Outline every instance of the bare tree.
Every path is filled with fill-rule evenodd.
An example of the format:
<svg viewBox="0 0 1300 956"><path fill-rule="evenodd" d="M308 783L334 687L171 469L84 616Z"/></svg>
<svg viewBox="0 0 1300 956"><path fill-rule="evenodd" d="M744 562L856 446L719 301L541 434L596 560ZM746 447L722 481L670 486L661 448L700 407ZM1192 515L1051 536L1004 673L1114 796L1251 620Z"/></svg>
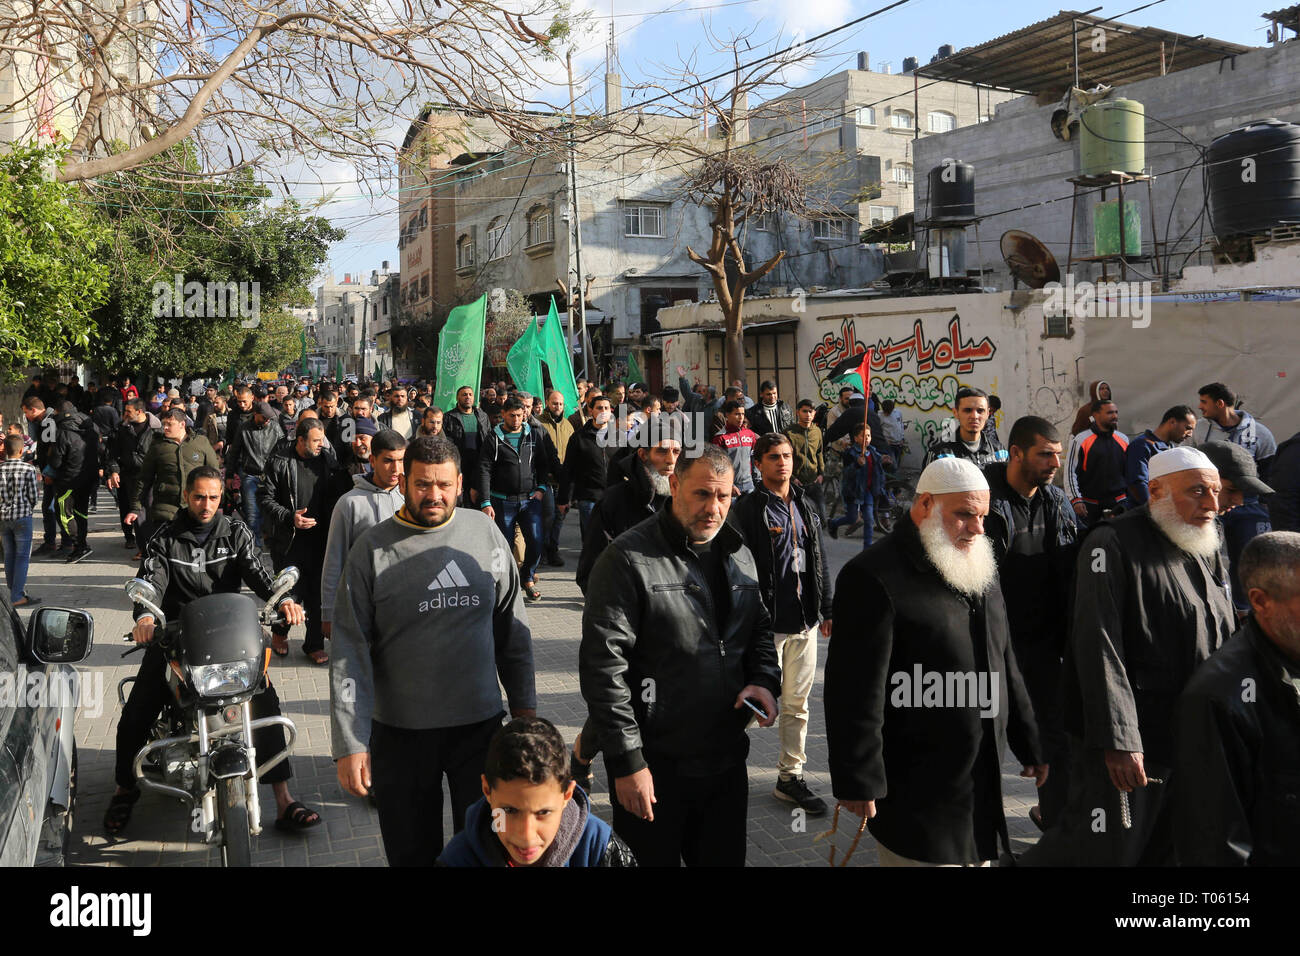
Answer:
<svg viewBox="0 0 1300 956"><path fill-rule="evenodd" d="M729 55L733 68L723 77L700 79L697 52L661 83L646 84L657 112L697 121L692 129L664 136L665 125L648 124L630 135L654 157L685 155L693 159L683 177L682 192L687 199L710 210L710 244L700 252L688 245L686 254L709 275L724 319L726 378L748 388L743 337L744 300L748 288L772 271L786 255L783 249L762 263L748 262L743 243L747 223L764 216L783 213L809 217L833 214L826 187L843 158L839 153L818 153L815 158L796 154L782 137L752 138L753 127L766 121L790 122L791 106L779 98L790 89L786 73L811 63L823 54L799 43L787 51L762 55L755 50L751 32L724 39L705 29L710 51ZM806 120L807 109L798 115Z"/></svg>
<svg viewBox="0 0 1300 956"><path fill-rule="evenodd" d="M195 143L203 171L220 175L245 166L281 167L294 156L352 164L361 183L390 172L397 143L385 141L385 128L401 115L414 116L427 103L445 103L494 120L504 129L519 132L528 128L529 91L537 84L536 58L569 29L564 0L522 0L522 10L489 0L277 0L268 4L247 0L0 0L0 69L17 78L11 115L28 119L28 136L61 137L70 143L69 158L58 174L64 182L92 179L157 160L182 141Z"/></svg>

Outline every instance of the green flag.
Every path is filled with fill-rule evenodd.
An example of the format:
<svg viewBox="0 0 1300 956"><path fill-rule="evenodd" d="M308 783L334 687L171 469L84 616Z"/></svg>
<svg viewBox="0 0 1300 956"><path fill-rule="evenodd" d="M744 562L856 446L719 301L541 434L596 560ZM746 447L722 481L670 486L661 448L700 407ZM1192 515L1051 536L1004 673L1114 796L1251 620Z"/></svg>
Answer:
<svg viewBox="0 0 1300 956"><path fill-rule="evenodd" d="M301 344L300 375L308 375L307 360L307 349L305 328L300 332Z"/></svg>
<svg viewBox="0 0 1300 956"><path fill-rule="evenodd" d="M627 361L628 377L628 383L645 383L645 378L637 362L635 352L629 352Z"/></svg>
<svg viewBox="0 0 1300 956"><path fill-rule="evenodd" d="M452 309L439 336L439 343L434 404L449 410L454 408L457 389L466 385L472 386L477 394L482 367L485 334L487 293L474 302Z"/></svg>
<svg viewBox="0 0 1300 956"><path fill-rule="evenodd" d="M341 385L344 380L344 370L341 355L336 360L336 383Z"/></svg>
<svg viewBox="0 0 1300 956"><path fill-rule="evenodd" d="M518 387L536 396L542 396L543 380L541 364L542 354L540 337L537 325L537 317L533 316L529 319L525 331L507 353L507 366L513 379Z"/></svg>
<svg viewBox="0 0 1300 956"><path fill-rule="evenodd" d="M552 297L549 312L544 326L541 331L539 344L541 356L549 370L553 388L561 392L564 397L566 410L576 410L578 406L578 394L573 369L572 355L557 312L554 298Z"/></svg>
<svg viewBox="0 0 1300 956"><path fill-rule="evenodd" d="M233 384L235 377L235 369L232 367L221 381L219 387L219 391L225 389Z"/></svg>

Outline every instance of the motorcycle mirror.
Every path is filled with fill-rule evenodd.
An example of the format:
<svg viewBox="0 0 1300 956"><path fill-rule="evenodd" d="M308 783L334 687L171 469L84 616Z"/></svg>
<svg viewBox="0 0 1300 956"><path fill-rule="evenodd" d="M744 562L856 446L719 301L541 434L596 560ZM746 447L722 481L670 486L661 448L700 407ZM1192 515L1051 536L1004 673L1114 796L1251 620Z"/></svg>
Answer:
<svg viewBox="0 0 1300 956"><path fill-rule="evenodd" d="M288 566L281 571L277 577L273 586L275 591L286 591L292 588L297 583L300 578L301 574L300 570L295 566Z"/></svg>
<svg viewBox="0 0 1300 956"><path fill-rule="evenodd" d="M161 596L155 586L149 581L138 578L133 578L125 584L126 592L133 602L139 603L160 604Z"/></svg>

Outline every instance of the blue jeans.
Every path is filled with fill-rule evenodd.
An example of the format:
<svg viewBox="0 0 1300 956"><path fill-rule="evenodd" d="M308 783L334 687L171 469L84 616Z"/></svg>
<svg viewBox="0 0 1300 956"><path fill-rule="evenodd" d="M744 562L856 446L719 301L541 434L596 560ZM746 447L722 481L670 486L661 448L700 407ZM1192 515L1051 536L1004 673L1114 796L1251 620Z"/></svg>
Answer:
<svg viewBox="0 0 1300 956"><path fill-rule="evenodd" d="M260 476L241 474L240 479L240 487L242 512L245 522L253 533L256 545L262 548L261 523L261 516L256 496L260 482Z"/></svg>
<svg viewBox="0 0 1300 956"><path fill-rule="evenodd" d="M544 488L544 496L542 500L545 550L548 554L557 552L560 534L565 517L556 508L554 487L549 485Z"/></svg>
<svg viewBox="0 0 1300 956"><path fill-rule="evenodd" d="M30 514L22 518L11 519L0 522L0 539L3 543L5 582L9 590L11 603L19 600L24 596L30 558L33 535L33 519Z"/></svg>
<svg viewBox="0 0 1300 956"><path fill-rule="evenodd" d="M513 542L515 524L519 523L525 542L524 566L521 570L522 583L534 582L541 555L542 529L542 501L532 498L522 501L506 501L494 497L491 502L494 510L496 523L508 543Z"/></svg>
<svg viewBox="0 0 1300 956"><path fill-rule="evenodd" d="M592 514L598 502L593 500L579 500L574 503L578 511L580 526L580 536L584 543L586 538L586 529Z"/></svg>
<svg viewBox="0 0 1300 956"><path fill-rule="evenodd" d="M829 527L836 528L852 525L861 516L864 523L863 528L863 546L864 550L872 544L874 527L874 499L869 495L863 503L857 500L845 500L846 514L831 520Z"/></svg>

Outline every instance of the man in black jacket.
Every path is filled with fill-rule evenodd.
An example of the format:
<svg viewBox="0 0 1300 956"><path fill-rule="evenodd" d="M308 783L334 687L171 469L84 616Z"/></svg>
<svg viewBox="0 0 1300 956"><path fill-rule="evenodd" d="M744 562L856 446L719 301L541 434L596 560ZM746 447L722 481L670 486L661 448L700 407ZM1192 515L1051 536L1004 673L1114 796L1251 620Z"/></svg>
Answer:
<svg viewBox="0 0 1300 956"><path fill-rule="evenodd" d="M187 506L150 538L138 576L152 583L162 595L161 609L171 621L190 600L213 593L238 593L242 582L264 601L273 594L273 580L258 557L250 530L237 517L220 514L222 491L220 472L205 465L189 473L185 494ZM104 819L105 830L114 835L124 829L139 794L132 763L167 700L168 688L164 679L168 664L164 653L155 645L147 648L119 720L116 738L116 790ZM277 829L303 829L318 824L321 816L291 798L287 782L292 773L287 759L259 779L272 785L278 809ZM255 731L253 743L261 762L286 749L283 729L278 726ZM251 698L253 719L281 714L278 697L268 677L261 693ZM152 615L137 606L133 636L138 645L153 641L155 621ZM279 607L292 624L303 623L302 607L286 597Z"/></svg>
<svg viewBox="0 0 1300 956"><path fill-rule="evenodd" d="M1294 825L1300 775L1300 711L1295 698L1300 673L1300 533L1272 532L1255 537L1243 549L1237 570L1253 611L1235 635L1197 669L1182 693L1175 712L1174 784L1170 793L1177 860L1182 866L1294 866L1300 863L1300 829Z"/></svg>
<svg viewBox="0 0 1300 956"><path fill-rule="evenodd" d="M1180 446L1159 453L1149 461L1150 504L1101 523L1083 538L1076 571L1074 606L1066 667L1064 704L1070 754L1069 793L1060 817L1020 859L1021 865L1172 865L1175 859L1169 799L1174 751L1173 713L1178 696L1196 668L1231 636L1236 622L1217 520L1220 485L1217 469L1201 451Z"/></svg>
<svg viewBox="0 0 1300 956"><path fill-rule="evenodd" d="M262 517L259 508L259 487L267 461L283 434L278 424L278 415L268 403L260 402L252 406L250 419L242 420L238 430L237 444L228 445L226 463L227 482L233 480L240 491L244 520L253 532L259 549L263 546Z"/></svg>
<svg viewBox="0 0 1300 956"><path fill-rule="evenodd" d="M502 423L494 429L483 446L479 462L478 486L481 509L494 520L508 542L513 542L516 524L520 527L525 541L525 554L520 574L527 600L535 602L542 597L535 580L542 549L542 499L544 495L543 478L560 470L557 454L546 432L525 423L525 408L516 397L505 401Z"/></svg>
<svg viewBox="0 0 1300 956"><path fill-rule="evenodd" d="M324 429L318 418L305 418L296 425L294 444L285 453L274 455L267 461L258 492L260 509L264 519L264 535L277 573L285 567L296 566L303 572L297 589L307 613L307 620L303 651L317 666L329 664L321 628L320 595L329 521L336 499L336 483L331 467L332 456L322 452L326 445ZM280 657L288 653L287 628L273 629L273 650Z"/></svg>
<svg viewBox="0 0 1300 956"><path fill-rule="evenodd" d="M114 432L108 447L106 467L108 488L116 491L122 530L127 548L136 548L135 525L127 522L127 515L131 513L129 489L139 475L154 435L150 420L152 416L145 408L143 400L136 398L124 403L123 419ZM146 542L142 540L140 544L141 552ZM156 425L161 430L161 422Z"/></svg>
<svg viewBox="0 0 1300 956"><path fill-rule="evenodd" d="M55 408L47 406L44 399L30 389L22 401L22 411L27 422L28 434L36 443L35 465L41 473L43 485L41 507L44 535L44 544L33 552L32 558L50 557L58 551L59 525L54 509L55 491L52 471L47 469L49 457L58 440L58 422ZM71 548L71 538L65 530L61 536L64 548ZM34 380L32 388L36 388L39 380Z"/></svg>
<svg viewBox="0 0 1300 956"><path fill-rule="evenodd" d="M912 509L888 538L850 560L837 579L833 617L840 622L827 652L824 691L829 762L834 794L847 811L867 818L883 866L979 866L998 856L998 840L1009 850L1001 789L1001 760L1008 743L1028 775L1041 787L1049 770L1041 761L1032 709L1014 657L992 546L982 532L989 499L988 485L976 465L964 459L944 458L931 463L920 476Z"/></svg>
<svg viewBox="0 0 1300 956"><path fill-rule="evenodd" d="M484 410L474 405L474 389L467 385L458 389L456 396L456 406L444 416L443 432L456 446L461 457L461 474L469 477L463 493L465 499L460 504L482 505L477 484L480 453L492 431L492 425Z"/></svg>
<svg viewBox="0 0 1300 956"><path fill-rule="evenodd" d="M618 450L615 433L617 425L613 418L610 398L598 395L590 405L591 419L572 434L565 453L556 505L575 506L579 516L580 534L585 544L588 524L594 510L605 494L609 468Z"/></svg>
<svg viewBox="0 0 1300 956"><path fill-rule="evenodd" d="M782 433L794 423L794 416L788 405L779 399L777 386L772 380L762 381L759 390L760 401L746 410L746 416L750 428L760 436L773 432Z"/></svg>
<svg viewBox="0 0 1300 956"><path fill-rule="evenodd" d="M773 797L800 806L809 816L822 816L828 811L825 802L811 791L804 778L809 698L815 679L818 635L831 637L832 588L826 562L820 517L800 489L792 485L794 464L792 443L785 435L770 432L761 437L753 450L761 479L752 494L739 498L727 519L740 531L754 558L764 600L770 612L783 689L780 697L778 779Z"/></svg>
<svg viewBox="0 0 1300 956"><path fill-rule="evenodd" d="M591 723L613 784L613 825L643 866L742 866L745 860L748 783L745 765L750 740L744 729L754 714L745 701L762 711L761 727L774 723L780 675L768 612L763 603L753 557L726 518L732 500L733 471L729 457L717 446L703 446L699 458L680 458L671 479L672 505L619 537L605 551L592 571L584 613L578 672Z"/></svg>
<svg viewBox="0 0 1300 956"><path fill-rule="evenodd" d="M677 422L664 414L647 424L647 434L661 436L656 446L637 448L634 453L615 460L608 469L606 490L589 517L576 574L576 582L584 594L593 567L609 543L638 523L659 512L670 499L670 476L682 451L682 430Z"/></svg>
<svg viewBox="0 0 1300 956"><path fill-rule="evenodd" d="M99 435L91 419L77 410L71 402L65 400L59 408L56 440L46 462L53 471L54 500L59 511L71 514L71 522L75 529L71 550L66 557L66 563L77 563L93 553L87 544L89 507L99 476Z"/></svg>
<svg viewBox="0 0 1300 956"><path fill-rule="evenodd" d="M1012 645L1036 716L1045 760L1053 770L1039 792L1039 805L1028 812L1031 819L1041 829L1054 822L1065 801L1068 785L1067 762L1068 752L1061 703L1071 584L1077 555L1075 515L1063 491L1051 483L1061 463L1062 446L1054 426L1042 418L1029 416L1016 420L1009 435L1009 461L986 465L983 472L990 486L990 512L983 525L992 543L1007 612Z"/></svg>

